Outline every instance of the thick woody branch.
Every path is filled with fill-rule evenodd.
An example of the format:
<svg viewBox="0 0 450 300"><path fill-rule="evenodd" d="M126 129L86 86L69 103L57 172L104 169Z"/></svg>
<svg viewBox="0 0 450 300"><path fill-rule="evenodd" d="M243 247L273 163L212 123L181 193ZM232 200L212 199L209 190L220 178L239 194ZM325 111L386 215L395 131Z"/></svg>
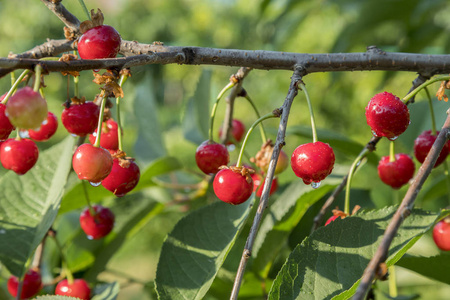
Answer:
<svg viewBox="0 0 450 300"><path fill-rule="evenodd" d="M388 251L393 239L395 238L396 234L404 219L409 216L414 205L414 202L425 181L431 172L442 149L447 142L450 135L450 115L448 110L447 112L448 116L438 136L424 162L420 168L412 183L404 197L399 207L393 217L386 230L382 240L375 254L364 271L360 284L353 298L356 300L364 298L371 285L374 278L379 269L381 263L385 262L388 256Z"/></svg>
<svg viewBox="0 0 450 300"><path fill-rule="evenodd" d="M80 21L72 14L58 1L41 0L47 7L50 10L69 28L72 32L78 35L80 34Z"/></svg>

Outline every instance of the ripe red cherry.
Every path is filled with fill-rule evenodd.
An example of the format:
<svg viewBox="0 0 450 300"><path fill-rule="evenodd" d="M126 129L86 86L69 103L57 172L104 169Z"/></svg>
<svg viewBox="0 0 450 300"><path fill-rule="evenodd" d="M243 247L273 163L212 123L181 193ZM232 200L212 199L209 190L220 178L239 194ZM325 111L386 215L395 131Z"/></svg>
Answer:
<svg viewBox="0 0 450 300"><path fill-rule="evenodd" d="M417 160L421 163L423 163L437 137L437 134L439 134L438 130L435 136L431 134L431 129L423 132L415 139L414 144L414 154ZM449 145L450 144L446 143L440 153L434 167L436 167L442 163L445 160L449 153Z"/></svg>
<svg viewBox="0 0 450 300"><path fill-rule="evenodd" d="M450 251L450 219L447 218L440 221L434 226L433 231L433 237L434 241L438 248L439 248L444 251Z"/></svg>
<svg viewBox="0 0 450 300"><path fill-rule="evenodd" d="M328 144L319 141L314 143L309 143L298 146L294 151L291 157L291 166L295 174L302 179L305 184L310 184L313 182L319 182L326 178L331 173L334 166L335 158L333 150Z"/></svg>
<svg viewBox="0 0 450 300"><path fill-rule="evenodd" d="M57 284L55 290L55 295L67 296L77 298L79 298L83 300L89 300L90 298L90 293L91 291L87 282L83 279L74 279L72 284L69 284L68 280L64 279Z"/></svg>
<svg viewBox="0 0 450 300"><path fill-rule="evenodd" d="M131 159L114 158L113 166L110 174L101 182L102 186L112 192L118 197L122 197L133 189L138 184L140 176L140 170L137 164Z"/></svg>
<svg viewBox="0 0 450 300"><path fill-rule="evenodd" d="M120 48L121 38L119 34L112 26L106 25L102 25L95 27L88 30L81 36L78 42L78 50L79 54L82 59L93 59L114 58L118 53Z"/></svg>
<svg viewBox="0 0 450 300"><path fill-rule="evenodd" d="M37 131L30 129L28 132L30 138L35 141L46 141L52 137L56 131L58 126L58 122L57 118L52 112L48 112L47 119L42 123L40 127Z"/></svg>
<svg viewBox="0 0 450 300"><path fill-rule="evenodd" d="M410 122L410 117L408 108L399 98L388 92L384 92L375 95L369 102L365 109L365 112L367 123L371 128L374 136L382 137L386 137L389 139L395 139L406 130Z"/></svg>
<svg viewBox="0 0 450 300"><path fill-rule="evenodd" d="M326 226L330 224L332 222L338 218L340 217L338 215L334 215L330 217L326 222L324 226Z"/></svg>
<svg viewBox="0 0 450 300"><path fill-rule="evenodd" d="M108 119L107 121L102 123L102 128L100 140L100 146L106 149L111 150L117 150L118 148L118 124L112 119ZM89 136L89 140L91 144L94 144L97 136L97 129L95 129L95 131Z"/></svg>
<svg viewBox="0 0 450 300"><path fill-rule="evenodd" d="M24 277L22 289L20 299L25 299L33 297L36 294L42 289L42 285L41 276L40 272L36 270L31 269L27 271ZM7 285L8 291L13 297L17 297L19 281L17 277L11 276L8 280Z"/></svg>
<svg viewBox="0 0 450 300"><path fill-rule="evenodd" d="M246 201L251 195L253 191L253 181L250 176L244 176L239 172L235 172L229 169L221 169L216 175L213 182L213 188L216 195L219 199L227 203L235 205L240 204Z"/></svg>
<svg viewBox="0 0 450 300"><path fill-rule="evenodd" d="M212 141L207 140L200 144L196 151L195 157L197 165L205 174L216 174L219 170L218 168L223 165L227 165L229 162L229 154L227 149L224 145L216 143Z"/></svg>
<svg viewBox="0 0 450 300"><path fill-rule="evenodd" d="M253 191L254 193L256 190L256 195L257 197L261 197L263 189L265 182L265 178L262 177L262 175L255 173L254 172L251 176L254 184ZM271 187L269 192L269 196L273 194L278 188L278 182L277 178L274 178L272 182ZM262 181L262 185L261 183Z"/></svg>
<svg viewBox="0 0 450 300"><path fill-rule="evenodd" d="M61 118L62 123L69 133L80 136L84 136L91 133L95 130L97 126L100 109L97 105L89 101L87 101L82 104L72 104L69 108L65 108L62 113Z"/></svg>
<svg viewBox="0 0 450 300"><path fill-rule="evenodd" d="M245 126L240 120L234 119L232 120L231 129L231 135L235 141L240 142L242 139L245 133ZM222 135L222 127L220 127L219 132L219 137L223 136ZM227 141L227 145L233 144L233 142L231 141Z"/></svg>
<svg viewBox="0 0 450 300"><path fill-rule="evenodd" d="M386 184L393 188L397 189L404 185L408 183L413 176L415 171L415 166L413 161L411 157L406 154L401 153L395 155L395 161L391 162L389 156L385 156L380 159L378 166L378 174L381 180Z"/></svg>
<svg viewBox="0 0 450 300"><path fill-rule="evenodd" d="M108 176L111 171L113 164L113 159L109 151L103 148L99 147L95 147L90 144L81 144L75 151L72 162L74 171L78 175L79 179L83 180L87 180L93 183L98 183Z"/></svg>
<svg viewBox="0 0 450 300"><path fill-rule="evenodd" d="M4 140L7 139L14 128L9 119L5 114L6 106L5 104L0 103L0 140ZM6 94L0 97L0 101L4 98Z"/></svg>
<svg viewBox="0 0 450 300"><path fill-rule="evenodd" d="M0 160L2 164L5 169L12 170L19 175L22 175L26 173L34 166L38 159L39 153L38 148L34 142L28 139L8 139L2 143L0 147Z"/></svg>
<svg viewBox="0 0 450 300"><path fill-rule="evenodd" d="M79 219L81 228L86 234L89 239L99 239L105 236L111 232L114 226L115 216L109 208L98 205L93 205L92 207L95 212L94 216L91 215L89 208L85 208L82 212Z"/></svg>
<svg viewBox="0 0 450 300"><path fill-rule="evenodd" d="M22 129L34 129L39 128L41 124L47 117L47 102L42 97L39 92L36 92L28 86L17 90L15 94L10 98L6 105L6 114L13 125Z"/></svg>

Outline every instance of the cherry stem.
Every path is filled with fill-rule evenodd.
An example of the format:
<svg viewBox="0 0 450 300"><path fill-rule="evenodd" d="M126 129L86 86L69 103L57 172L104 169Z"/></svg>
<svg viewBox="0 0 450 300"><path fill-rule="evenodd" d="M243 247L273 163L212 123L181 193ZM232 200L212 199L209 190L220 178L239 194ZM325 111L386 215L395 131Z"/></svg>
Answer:
<svg viewBox="0 0 450 300"><path fill-rule="evenodd" d="M448 75L444 75L446 76L438 76L425 82L406 95L402 100L405 104L412 98L420 91L429 85L435 82L441 81L445 81L450 80L450 76Z"/></svg>
<svg viewBox="0 0 450 300"><path fill-rule="evenodd" d="M67 278L69 286L70 285L72 285L74 281L74 277L67 264L67 260L63 251L63 249L55 234L54 234L50 236L52 236L60 254L62 262L62 267L63 271Z"/></svg>
<svg viewBox="0 0 450 300"><path fill-rule="evenodd" d="M85 196L89 211L92 217L93 216L96 214L96 213L92 206L90 201L89 196L86 185L86 183L83 179L82 181L82 185Z"/></svg>
<svg viewBox="0 0 450 300"><path fill-rule="evenodd" d="M117 97L116 100L116 116L118 127L118 149L123 152L122 132L122 129L120 113L120 97ZM121 75L119 83L119 85L121 88L128 78L128 76L123 74L124 75Z"/></svg>
<svg viewBox="0 0 450 300"><path fill-rule="evenodd" d="M42 67L40 64L37 64L35 68L35 79L34 86L33 90L37 93L40 88L41 79Z"/></svg>
<svg viewBox="0 0 450 300"><path fill-rule="evenodd" d="M350 212L350 190L352 178L354 173L356 169L359 165L362 159L366 156L369 151L367 148L364 148L357 157L353 163L348 174L348 179L347 179L345 195L344 213L348 215Z"/></svg>
<svg viewBox="0 0 450 300"><path fill-rule="evenodd" d="M395 155L395 145L394 141L390 141L390 147L389 158L389 162L394 162L396 160Z"/></svg>
<svg viewBox="0 0 450 300"><path fill-rule="evenodd" d="M388 268L389 272L389 283L388 281L389 289L389 295L391 298L395 298L398 296L398 292L396 283L396 279L395 266L393 265Z"/></svg>
<svg viewBox="0 0 450 300"><path fill-rule="evenodd" d="M258 118L260 118L261 117L259 112L256 106L248 94L246 93L245 97L251 105L255 112ZM266 133L263 124L261 124L260 129L262 141L263 144L265 144L267 140Z"/></svg>
<svg viewBox="0 0 450 300"><path fill-rule="evenodd" d="M13 72L11 72L11 86L13 86L16 80L15 75L15 73Z"/></svg>
<svg viewBox="0 0 450 300"><path fill-rule="evenodd" d="M212 110L210 118L209 138L210 141L213 141L213 130L214 120L219 102L222 97L226 91L227 91L233 87L234 87L235 83L234 82L230 82L222 89L218 95L213 107Z"/></svg>
<svg viewBox="0 0 450 300"><path fill-rule="evenodd" d="M436 135L437 131L436 128L436 124L434 111L432 101L431 95L430 94L428 88L425 87L425 91L427 95L429 107L431 118L431 125L432 135Z"/></svg>
<svg viewBox="0 0 450 300"><path fill-rule="evenodd" d="M5 97L2 101L1 103L4 104L6 104L9 99L16 90L19 84L23 79L29 72L29 70L24 70L14 83L13 83L11 88L8 92Z"/></svg>
<svg viewBox="0 0 450 300"><path fill-rule="evenodd" d="M82 7L88 18L88 20L91 20L91 16L83 0L79 0L79 2Z"/></svg>
<svg viewBox="0 0 450 300"><path fill-rule="evenodd" d="M318 140L317 135L315 123L315 120L312 106L305 84L301 81L298 86L305 94L309 110L310 114L311 123L313 140L314 144Z"/></svg>
<svg viewBox="0 0 450 300"><path fill-rule="evenodd" d="M101 135L103 120L104 111L106 103L106 96L103 96L101 102L99 117L97 129L97 134L95 142L93 146L96 147L100 147L100 143Z"/></svg>
<svg viewBox="0 0 450 300"><path fill-rule="evenodd" d="M19 141L23 138L20 136L20 129L18 128L16 128L16 140Z"/></svg>
<svg viewBox="0 0 450 300"><path fill-rule="evenodd" d="M272 112L261 117L254 122L247 132L247 133L243 141L239 155L237 160L236 167L240 167L242 162L242 158L245 151L245 148L249 137L255 127L264 120L271 118L276 118L281 116L275 114Z"/></svg>

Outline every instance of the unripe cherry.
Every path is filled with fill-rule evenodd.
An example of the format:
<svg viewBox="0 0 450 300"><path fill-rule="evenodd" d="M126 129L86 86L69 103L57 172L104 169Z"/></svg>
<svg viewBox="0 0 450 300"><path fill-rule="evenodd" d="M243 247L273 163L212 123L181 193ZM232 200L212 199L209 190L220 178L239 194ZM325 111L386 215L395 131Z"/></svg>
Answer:
<svg viewBox="0 0 450 300"><path fill-rule="evenodd" d="M21 129L35 129L39 128L41 124L47 117L47 102L42 97L39 92L36 92L28 86L17 90L15 94L11 96L6 105L6 114L9 119L11 124Z"/></svg>

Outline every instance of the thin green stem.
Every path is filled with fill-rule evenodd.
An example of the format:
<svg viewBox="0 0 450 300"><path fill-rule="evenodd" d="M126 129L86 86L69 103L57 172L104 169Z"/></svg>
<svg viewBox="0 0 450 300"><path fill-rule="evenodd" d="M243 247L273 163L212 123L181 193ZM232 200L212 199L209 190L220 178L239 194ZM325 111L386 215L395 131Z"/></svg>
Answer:
<svg viewBox="0 0 450 300"><path fill-rule="evenodd" d="M272 112L261 117L254 122L247 132L247 133L243 141L239 155L237 160L236 167L240 167L242 162L242 158L244 153L247 142L250 135L256 126L264 120L271 118L275 118L280 116L278 116L273 114Z"/></svg>
<svg viewBox="0 0 450 300"><path fill-rule="evenodd" d="M353 163L350 169L346 185L345 200L344 209L344 213L349 214L350 214L350 190L352 178L356 168L357 168L362 159L366 156L369 151L367 148L364 148L357 157Z"/></svg>
<svg viewBox="0 0 450 300"><path fill-rule="evenodd" d="M395 157L395 145L394 141L390 141L390 147L389 158L389 162L394 162L396 160Z"/></svg>
<svg viewBox="0 0 450 300"><path fill-rule="evenodd" d="M8 92L5 97L2 101L1 103L4 104L6 104L9 99L15 91L20 83L23 79L29 72L29 70L24 70L14 83L13 83L11 88Z"/></svg>
<svg viewBox="0 0 450 300"><path fill-rule="evenodd" d="M431 95L430 94L428 88L425 87L425 91L427 95L429 107L431 118L431 125L432 134L435 135L436 135L437 130L436 129L436 124L434 111L432 101Z"/></svg>
<svg viewBox="0 0 450 300"><path fill-rule="evenodd" d="M33 90L37 93L40 87L41 79L42 67L39 63L35 68L35 79L34 86Z"/></svg>
<svg viewBox="0 0 450 300"><path fill-rule="evenodd" d="M95 215L95 211L92 206L90 200L89 195L87 191L86 183L83 179L82 181L82 185L85 196L85 197L91 216L93 216Z"/></svg>
<svg viewBox="0 0 450 300"><path fill-rule="evenodd" d="M16 140L20 141L22 139L20 135L20 129L18 128L16 128Z"/></svg>
<svg viewBox="0 0 450 300"><path fill-rule="evenodd" d="M213 130L214 120L219 102L222 97L226 91L227 91L233 87L234 87L235 83L231 82L224 87L218 95L214 104L212 110L210 118L209 138L210 141L213 141Z"/></svg>
<svg viewBox="0 0 450 300"><path fill-rule="evenodd" d="M69 268L67 264L67 260L64 254L63 249L56 236L57 235L52 235L59 252L60 252L62 263L62 267L65 275L66 275L68 282L71 286L72 283L73 285L74 279L73 275Z"/></svg>
<svg viewBox="0 0 450 300"><path fill-rule="evenodd" d="M118 127L118 147L120 151L123 151L122 131L121 119L120 114L120 97L117 97L116 100L116 116ZM119 86L121 86L121 88L126 81L128 77L127 75L121 75L120 81L119 82Z"/></svg>
<svg viewBox="0 0 450 300"><path fill-rule="evenodd" d="M388 268L389 272L389 296L392 298L396 298L398 295L396 280L395 266L391 266Z"/></svg>
<svg viewBox="0 0 450 300"><path fill-rule="evenodd" d="M95 142L93 146L96 147L100 147L101 132L102 130L103 118L106 101L106 97L104 96L101 101L101 103L99 117L97 129L97 134Z"/></svg>
<svg viewBox="0 0 450 300"><path fill-rule="evenodd" d="M74 95L77 99L79 96L79 76L74 76ZM77 55L77 51L73 51L73 53L76 57ZM67 76L69 76L68 74Z"/></svg>
<svg viewBox="0 0 450 300"><path fill-rule="evenodd" d="M245 97L251 105L255 112L258 118L260 118L260 114L256 106L248 94L246 94ZM262 141L263 144L265 144L267 140L266 133L263 124L261 124L260 129Z"/></svg>
<svg viewBox="0 0 450 300"><path fill-rule="evenodd" d="M311 123L313 140L314 144L318 140L317 135L315 121L312 105L306 87L304 83L300 81L299 85L298 85L301 90L305 93L305 95L307 102L310 114Z"/></svg>
<svg viewBox="0 0 450 300"><path fill-rule="evenodd" d="M16 80L15 76L15 72L11 72L10 75L11 73L11 86L13 86Z"/></svg>
<svg viewBox="0 0 450 300"><path fill-rule="evenodd" d="M87 16L88 20L91 20L91 16L83 0L79 0L79 2Z"/></svg>
<svg viewBox="0 0 450 300"><path fill-rule="evenodd" d="M441 81L445 81L450 80L450 76L448 75L444 75L446 76L438 76L425 82L409 93L401 100L405 103L411 99L413 97L420 91L429 85L435 82Z"/></svg>

